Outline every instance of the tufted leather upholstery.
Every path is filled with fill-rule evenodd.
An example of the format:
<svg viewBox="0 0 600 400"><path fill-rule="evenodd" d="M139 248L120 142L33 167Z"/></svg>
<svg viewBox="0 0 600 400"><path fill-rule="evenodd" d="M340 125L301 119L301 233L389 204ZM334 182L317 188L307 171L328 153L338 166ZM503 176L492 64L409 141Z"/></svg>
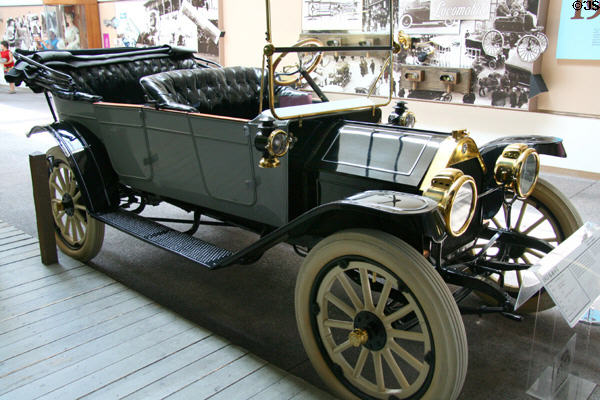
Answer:
<svg viewBox="0 0 600 400"><path fill-rule="evenodd" d="M183 111L193 111L210 114L242 118L252 119L258 115L260 93L261 73L260 68L240 67L228 67L215 69L210 68L204 69L182 70L169 71L143 77L140 82L149 99L155 102L159 107ZM286 87L277 87L275 91L276 95L305 96L305 93ZM268 91L264 92L263 108L268 107Z"/></svg>
<svg viewBox="0 0 600 400"><path fill-rule="evenodd" d="M101 96L104 101L111 102L141 104L145 102L144 92L140 86L139 79L144 76L164 71L201 68L193 59L172 59L168 57L162 57L116 63L79 68L66 67L58 69L70 75L78 86L79 91Z"/></svg>
<svg viewBox="0 0 600 400"><path fill-rule="evenodd" d="M16 66L11 71L10 80L18 84L24 81L36 93L48 90L58 97L71 100L96 101L103 100L109 102L143 104L147 100L139 83L141 77L165 71L185 69L208 68L219 64L195 56L193 51L164 45L152 47L69 50L55 50L33 51L18 49L14 52L18 60ZM73 79L65 78L64 74Z"/></svg>

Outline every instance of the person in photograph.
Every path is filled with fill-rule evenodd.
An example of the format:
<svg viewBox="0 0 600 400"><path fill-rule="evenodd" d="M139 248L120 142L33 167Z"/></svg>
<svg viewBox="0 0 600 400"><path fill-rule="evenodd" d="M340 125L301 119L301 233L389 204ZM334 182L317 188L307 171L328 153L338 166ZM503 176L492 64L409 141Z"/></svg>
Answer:
<svg viewBox="0 0 600 400"><path fill-rule="evenodd" d="M517 14L517 15L524 11L523 2L522 0L505 0L507 1L500 2L497 7L496 12L496 16L509 16Z"/></svg>
<svg viewBox="0 0 600 400"><path fill-rule="evenodd" d="M53 30L49 30L49 38L43 41L39 40L38 45L44 50L57 50L59 47L59 42L60 42L55 33Z"/></svg>
<svg viewBox="0 0 600 400"><path fill-rule="evenodd" d="M79 30L75 24L75 17L73 13L65 13L66 23L65 34L65 38L64 40L66 49L80 49L80 34Z"/></svg>
<svg viewBox="0 0 600 400"><path fill-rule="evenodd" d="M14 47L15 45L17 35L17 31L16 20L12 18L9 18L6 23L6 28L4 36L4 40L8 42L10 47Z"/></svg>
<svg viewBox="0 0 600 400"><path fill-rule="evenodd" d="M42 45L42 41L41 37L39 33L34 33L33 35L33 39L34 47L32 50L38 51L44 49Z"/></svg>
<svg viewBox="0 0 600 400"><path fill-rule="evenodd" d="M359 67L360 67L360 72L362 77L364 77L368 72L368 66L367 62L364 57L365 56L361 56Z"/></svg>
<svg viewBox="0 0 600 400"><path fill-rule="evenodd" d="M4 39L1 44L0 58L2 62L5 76L11 68L15 65L13 56L9 48L9 42ZM16 93L15 88L15 84L11 82L9 85L9 93L13 94Z"/></svg>
<svg viewBox="0 0 600 400"><path fill-rule="evenodd" d="M148 23L146 31L140 33L137 42L138 45L145 45L154 46L159 43L158 32L159 14L157 10L151 9L147 15L148 19Z"/></svg>
<svg viewBox="0 0 600 400"><path fill-rule="evenodd" d="M12 46L13 48L26 49L30 48L30 37L26 23L25 16L15 19L15 38L14 43Z"/></svg>

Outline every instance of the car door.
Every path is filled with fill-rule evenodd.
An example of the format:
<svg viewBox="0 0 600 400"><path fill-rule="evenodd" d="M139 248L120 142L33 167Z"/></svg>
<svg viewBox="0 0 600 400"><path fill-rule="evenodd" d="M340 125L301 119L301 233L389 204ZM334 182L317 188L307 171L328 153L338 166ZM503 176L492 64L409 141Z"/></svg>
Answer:
<svg viewBox="0 0 600 400"><path fill-rule="evenodd" d="M224 201L247 206L253 205L256 201L256 184L250 142L250 137L247 120L238 118L213 116L202 114L189 114L189 120L201 171L207 192L215 200Z"/></svg>

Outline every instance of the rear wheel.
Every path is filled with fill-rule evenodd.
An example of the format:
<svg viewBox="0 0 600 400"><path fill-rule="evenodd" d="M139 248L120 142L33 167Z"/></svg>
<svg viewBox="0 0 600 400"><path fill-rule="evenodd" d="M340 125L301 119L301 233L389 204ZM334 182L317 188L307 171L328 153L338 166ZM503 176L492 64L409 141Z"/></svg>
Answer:
<svg viewBox="0 0 600 400"><path fill-rule="evenodd" d="M352 230L335 234L321 241L306 257L296 283L295 300L297 325L306 351L320 377L343 399L373 398L380 399L396 398L455 399L460 394L467 368L467 343L463 323L455 302L446 285L431 265L417 251L401 240L383 232L364 230Z"/></svg>
<svg viewBox="0 0 600 400"><path fill-rule="evenodd" d="M517 42L516 47L517 53L520 59L525 62L533 62L537 60L542 52L542 45L537 37L533 35L525 35Z"/></svg>
<svg viewBox="0 0 600 400"><path fill-rule="evenodd" d="M81 192L67 158L59 147L53 147L47 151L46 156L51 161L49 181L51 208L56 230L56 242L61 251L69 256L82 261L87 261L95 256L99 251L102 245L104 236L104 224L90 216L83 200Z"/></svg>

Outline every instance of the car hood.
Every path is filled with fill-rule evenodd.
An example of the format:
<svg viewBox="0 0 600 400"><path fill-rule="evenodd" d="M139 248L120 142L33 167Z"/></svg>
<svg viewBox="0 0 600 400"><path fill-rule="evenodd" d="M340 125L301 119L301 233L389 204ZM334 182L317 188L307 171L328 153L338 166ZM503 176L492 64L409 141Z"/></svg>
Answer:
<svg viewBox="0 0 600 400"><path fill-rule="evenodd" d="M330 171L418 187L427 171L442 142L449 136L434 132L384 125L354 122L346 122L338 129L337 134L321 160L321 168Z"/></svg>

